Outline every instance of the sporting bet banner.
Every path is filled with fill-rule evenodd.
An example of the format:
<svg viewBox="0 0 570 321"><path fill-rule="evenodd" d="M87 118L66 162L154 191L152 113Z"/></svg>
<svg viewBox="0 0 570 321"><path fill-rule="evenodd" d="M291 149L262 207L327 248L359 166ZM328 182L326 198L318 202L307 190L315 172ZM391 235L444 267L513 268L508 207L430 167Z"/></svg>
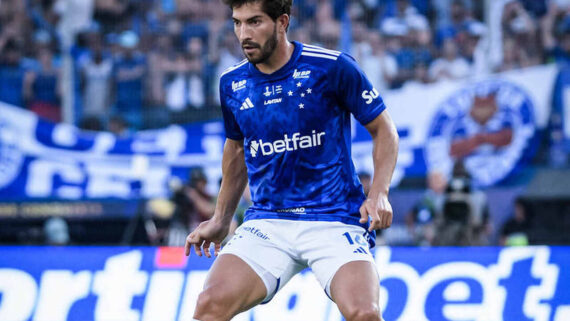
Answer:
<svg viewBox="0 0 570 321"><path fill-rule="evenodd" d="M221 158L224 140L223 125L220 121L182 126L173 125L163 129L139 132L127 137L118 137L106 132L95 133L85 132L67 124L54 124L41 120L29 111L0 103L0 201L49 198L70 200L107 198L128 199L169 195L169 181L174 175L186 180L187 170L193 166L203 166L209 178L212 192L216 190L216 183L221 174ZM396 124L400 135L400 151L392 185L397 185L404 176L423 176L428 171L437 170L449 175L455 159L462 159L477 185L483 187L497 184L511 175L531 158L537 146L538 133L546 127L551 108L553 85L557 70L555 65L546 65L494 75L485 78L423 85L410 83L401 89L381 93ZM372 141L365 128L355 124L353 128L353 156L357 170L372 172Z"/></svg>
<svg viewBox="0 0 570 321"><path fill-rule="evenodd" d="M183 254L183 248L71 247L0 247L0 320L18 321L23 320L49 321L78 320L164 321L175 320L192 320L195 302L204 282L212 260L193 256L188 260ZM483 321L570 321L570 247L454 248L394 248L380 247L373 251L381 280L380 304L385 320L396 321L462 321L466 320ZM269 303L237 316L233 321L343 321L337 308L327 297L310 271L306 270L292 279Z"/></svg>

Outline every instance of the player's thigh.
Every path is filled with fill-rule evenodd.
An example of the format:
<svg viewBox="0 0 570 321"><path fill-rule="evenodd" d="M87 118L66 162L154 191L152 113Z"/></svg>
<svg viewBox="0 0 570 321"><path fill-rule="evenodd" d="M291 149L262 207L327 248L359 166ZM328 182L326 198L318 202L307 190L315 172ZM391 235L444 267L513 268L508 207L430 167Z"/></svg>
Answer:
<svg viewBox="0 0 570 321"><path fill-rule="evenodd" d="M261 278L245 261L233 254L226 254L218 256L211 268L204 285L203 293L201 294L204 306L200 307L200 299L198 308L217 308L222 307L229 312L235 313L246 310L254 306L263 301L267 294L266 286Z"/></svg>
<svg viewBox="0 0 570 321"><path fill-rule="evenodd" d="M353 261L345 264L336 272L331 282L330 287L331 295L333 300L338 306L342 314L350 321L355 316L369 316L362 319L369 320L376 320L372 317L377 316L380 321L379 294L379 279L376 267L374 264L368 261Z"/></svg>

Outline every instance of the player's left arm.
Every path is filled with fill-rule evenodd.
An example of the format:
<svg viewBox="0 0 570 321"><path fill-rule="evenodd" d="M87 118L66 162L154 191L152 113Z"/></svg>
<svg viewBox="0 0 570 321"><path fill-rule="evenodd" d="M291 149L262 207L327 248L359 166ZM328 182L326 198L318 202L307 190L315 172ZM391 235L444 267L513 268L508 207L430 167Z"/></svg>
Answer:
<svg viewBox="0 0 570 321"><path fill-rule="evenodd" d="M388 200L389 187L397 159L398 145L399 140L396 128L387 110L385 110L365 126L372 136L373 142L373 153L374 171L372 185L367 198L360 208L361 217L360 222L365 224L371 217L370 231L377 229L389 227L392 222L393 214L391 205Z"/></svg>

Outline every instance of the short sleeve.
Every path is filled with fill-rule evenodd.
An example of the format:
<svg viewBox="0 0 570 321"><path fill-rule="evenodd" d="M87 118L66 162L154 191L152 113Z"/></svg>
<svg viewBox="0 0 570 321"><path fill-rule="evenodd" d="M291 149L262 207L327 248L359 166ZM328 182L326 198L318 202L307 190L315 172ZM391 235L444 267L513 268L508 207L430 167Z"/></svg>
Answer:
<svg viewBox="0 0 570 321"><path fill-rule="evenodd" d="M333 68L331 77L332 85L341 106L348 109L361 124L365 125L374 119L386 108L383 101L378 92L372 85L364 73L352 57L343 53L338 58L337 62Z"/></svg>
<svg viewBox="0 0 570 321"><path fill-rule="evenodd" d="M240 129L235 117L231 110L227 104L228 96L224 93L222 82L220 82L220 90L219 88L221 108L223 117L225 132L226 137L230 139L237 140L243 140L244 136Z"/></svg>

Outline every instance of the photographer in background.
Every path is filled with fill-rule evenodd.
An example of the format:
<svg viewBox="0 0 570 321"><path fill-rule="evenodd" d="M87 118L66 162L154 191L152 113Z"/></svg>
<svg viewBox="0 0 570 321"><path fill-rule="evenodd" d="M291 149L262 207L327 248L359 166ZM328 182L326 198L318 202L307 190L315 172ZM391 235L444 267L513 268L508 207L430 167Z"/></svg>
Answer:
<svg viewBox="0 0 570 321"><path fill-rule="evenodd" d="M186 185L174 186L172 199L176 207L173 219L171 223L168 239L168 245L173 246L179 246L184 244L186 236L189 230L193 230L202 222L212 217L215 208L214 197L208 193L206 187L208 183L207 178L202 168L196 167L190 171L188 181Z"/></svg>
<svg viewBox="0 0 570 321"><path fill-rule="evenodd" d="M454 166L452 176L446 190L442 214L437 225L434 242L434 245L447 246L471 246L488 245L490 230L488 205L486 195L481 191L472 189L471 179L470 175L465 168L463 162L459 161Z"/></svg>

